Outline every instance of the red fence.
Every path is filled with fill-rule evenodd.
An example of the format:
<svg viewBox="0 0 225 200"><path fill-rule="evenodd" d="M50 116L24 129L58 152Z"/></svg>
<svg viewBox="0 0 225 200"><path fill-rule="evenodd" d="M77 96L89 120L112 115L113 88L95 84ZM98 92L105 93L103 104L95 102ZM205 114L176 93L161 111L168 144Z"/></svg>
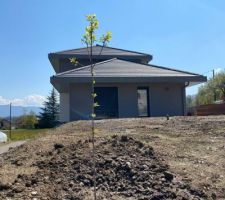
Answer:
<svg viewBox="0 0 225 200"><path fill-rule="evenodd" d="M197 110L197 115L199 116L214 115L225 115L225 103L221 104L211 104L198 106L196 110Z"/></svg>

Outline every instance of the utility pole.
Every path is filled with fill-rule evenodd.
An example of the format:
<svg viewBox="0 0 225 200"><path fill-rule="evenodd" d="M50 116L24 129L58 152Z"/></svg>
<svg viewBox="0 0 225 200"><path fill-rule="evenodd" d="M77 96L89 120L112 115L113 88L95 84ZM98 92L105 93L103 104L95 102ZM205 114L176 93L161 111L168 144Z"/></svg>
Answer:
<svg viewBox="0 0 225 200"><path fill-rule="evenodd" d="M12 103L10 103L10 136L9 134L10 140L12 139L11 135L11 131L12 127L11 128L12 124L12 110L11 106L12 108Z"/></svg>
<svg viewBox="0 0 225 200"><path fill-rule="evenodd" d="M213 89L214 97L214 103L216 100L216 95L215 88ZM212 70L213 74L213 80L215 77L215 70L214 69Z"/></svg>

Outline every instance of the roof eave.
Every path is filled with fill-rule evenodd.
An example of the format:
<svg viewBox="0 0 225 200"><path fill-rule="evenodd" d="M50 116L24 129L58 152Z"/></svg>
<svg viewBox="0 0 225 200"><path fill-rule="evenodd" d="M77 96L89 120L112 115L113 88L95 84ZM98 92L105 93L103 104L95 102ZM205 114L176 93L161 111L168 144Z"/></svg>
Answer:
<svg viewBox="0 0 225 200"><path fill-rule="evenodd" d="M139 59L144 58L149 61L150 61L154 58L153 57L152 55L131 55L133 56L127 55L93 55L93 59L94 58L109 59L113 57L116 58L130 58ZM52 53L47 54L49 55L49 59L52 58L50 59L56 58L60 59L67 58L75 57L79 59L80 57L80 59L84 59L88 58L89 60L89 55L77 54L64 54Z"/></svg>
<svg viewBox="0 0 225 200"><path fill-rule="evenodd" d="M50 62L53 67L53 68L57 74L59 71L59 61L56 57L54 53L49 53L48 56L48 58Z"/></svg>
<svg viewBox="0 0 225 200"><path fill-rule="evenodd" d="M173 83L180 82L190 82L203 83L207 81L207 77L203 76L180 76L182 77L174 76L142 76L138 77L132 76L125 76L127 77L121 76L116 77L110 76L106 77L100 76L95 76L96 82L108 83L117 82L124 82L128 83L137 82L147 82L154 83L171 82L175 82ZM67 82L84 83L86 82L87 83L91 82L92 79L91 76L80 76L72 77L74 76L69 77L59 76L56 75L51 77L51 81L52 83L56 82L63 83Z"/></svg>
<svg viewBox="0 0 225 200"><path fill-rule="evenodd" d="M199 84L207 81L207 77L202 76L198 76L194 78L192 77L182 77L178 78L170 77L151 77L153 78L145 77L96 77L96 82L97 84L106 83L115 83L113 84L122 83L144 83L144 84L148 83L152 84L157 83L163 83L161 84L172 83L186 85L191 86ZM91 77L62 77L52 76L50 79L51 84L56 88L58 92L69 92L70 84L73 83L87 84L88 82L89 84L93 81Z"/></svg>

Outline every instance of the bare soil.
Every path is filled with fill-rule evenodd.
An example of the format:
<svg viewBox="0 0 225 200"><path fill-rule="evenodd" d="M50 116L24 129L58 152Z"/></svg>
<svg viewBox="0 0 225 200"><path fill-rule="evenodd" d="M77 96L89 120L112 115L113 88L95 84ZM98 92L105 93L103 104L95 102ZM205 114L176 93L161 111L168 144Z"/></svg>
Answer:
<svg viewBox="0 0 225 200"><path fill-rule="evenodd" d="M2 143L0 145L0 154L2 154L6 152L9 152L7 151L11 148L14 148L20 146L26 142L27 141L14 141L16 142Z"/></svg>
<svg viewBox="0 0 225 200"><path fill-rule="evenodd" d="M97 189L98 199L214 199L225 200L225 116L212 116L208 117L174 117L169 120L161 118L123 119L97 121L96 145ZM0 160L0 199L78 199L92 199L93 179L90 124L87 120L65 124L52 131L46 136L29 142L15 149L11 149L8 153L1 155Z"/></svg>

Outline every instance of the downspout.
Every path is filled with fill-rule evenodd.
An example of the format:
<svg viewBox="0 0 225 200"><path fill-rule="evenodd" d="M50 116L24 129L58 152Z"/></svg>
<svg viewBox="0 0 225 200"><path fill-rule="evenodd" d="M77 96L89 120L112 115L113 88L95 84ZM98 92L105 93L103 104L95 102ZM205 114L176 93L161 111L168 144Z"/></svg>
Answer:
<svg viewBox="0 0 225 200"><path fill-rule="evenodd" d="M186 104L183 103L186 101L185 97L186 99L186 94L185 96L186 92L184 95L185 88L189 86L190 84L190 82L187 82L187 85L185 82L185 84L182 88L182 104L183 116L185 116L186 110Z"/></svg>

